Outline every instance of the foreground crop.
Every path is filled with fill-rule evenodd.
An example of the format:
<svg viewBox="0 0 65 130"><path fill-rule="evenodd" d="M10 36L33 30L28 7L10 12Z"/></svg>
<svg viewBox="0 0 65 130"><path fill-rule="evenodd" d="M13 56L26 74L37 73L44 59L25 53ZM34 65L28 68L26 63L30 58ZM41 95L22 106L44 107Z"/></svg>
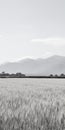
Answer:
<svg viewBox="0 0 65 130"><path fill-rule="evenodd" d="M65 97L62 93L56 93L52 91L46 90L44 93L40 93L40 94L32 92L31 94L31 92L27 94L19 93L13 95L15 96L9 95L11 96L3 96L1 93L0 98L0 130L64 130L65 128L65 101L64 97Z"/></svg>

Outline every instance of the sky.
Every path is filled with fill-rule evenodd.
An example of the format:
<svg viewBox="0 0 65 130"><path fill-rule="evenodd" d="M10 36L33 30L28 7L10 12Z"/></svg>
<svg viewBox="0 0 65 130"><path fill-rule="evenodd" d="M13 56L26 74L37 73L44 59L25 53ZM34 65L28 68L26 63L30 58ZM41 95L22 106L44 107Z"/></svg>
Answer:
<svg viewBox="0 0 65 130"><path fill-rule="evenodd" d="M5 62L12 61L16 61L20 59L28 57L35 58L45 58L54 55L61 55L65 56L65 0L0 0L0 64Z"/></svg>

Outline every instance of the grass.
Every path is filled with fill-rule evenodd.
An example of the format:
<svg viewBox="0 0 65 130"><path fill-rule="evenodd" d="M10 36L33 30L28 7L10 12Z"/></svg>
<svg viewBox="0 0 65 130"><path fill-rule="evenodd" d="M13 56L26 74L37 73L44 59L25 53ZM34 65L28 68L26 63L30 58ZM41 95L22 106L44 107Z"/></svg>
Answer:
<svg viewBox="0 0 65 130"><path fill-rule="evenodd" d="M8 90L7 94L4 94L3 90L5 89L4 86L2 92L0 90L0 130L65 130L65 89L60 88L58 89L57 87L55 88L48 87L43 89L43 91L38 91L37 89L32 91L32 89L29 89L29 91L23 91L17 90L16 92L11 91L9 92Z"/></svg>
<svg viewBox="0 0 65 130"><path fill-rule="evenodd" d="M54 94L52 90L52 92L48 90L47 92L47 90L42 94L41 92L40 94L36 93L31 93L30 91L29 95L24 94L24 96L23 97L23 93L18 92L20 93L13 95L15 96L7 97L9 96L4 96L0 95L0 130L65 130L65 105L64 98L60 94L60 92L57 96L55 92ZM44 94L47 93L47 95Z"/></svg>

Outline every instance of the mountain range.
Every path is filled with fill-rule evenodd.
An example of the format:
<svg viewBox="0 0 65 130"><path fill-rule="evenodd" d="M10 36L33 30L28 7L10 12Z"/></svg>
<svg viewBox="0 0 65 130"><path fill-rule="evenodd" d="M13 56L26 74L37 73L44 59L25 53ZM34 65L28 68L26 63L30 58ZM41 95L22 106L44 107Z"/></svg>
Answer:
<svg viewBox="0 0 65 130"><path fill-rule="evenodd" d="M59 76L62 72L63 73L65 74L65 56L61 56L56 55L52 56L48 58L44 59L42 58L36 59L28 58L21 60L17 62L10 62L3 64L0 65L0 72L3 72L4 71L8 73L15 73L19 72L23 73L27 75L37 75L41 76L53 74L58 74Z"/></svg>

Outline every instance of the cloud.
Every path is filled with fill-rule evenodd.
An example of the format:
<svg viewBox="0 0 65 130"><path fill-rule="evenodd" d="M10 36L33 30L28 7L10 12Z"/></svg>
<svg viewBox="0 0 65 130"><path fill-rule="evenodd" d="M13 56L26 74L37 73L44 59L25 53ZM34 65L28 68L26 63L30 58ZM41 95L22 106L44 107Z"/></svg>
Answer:
<svg viewBox="0 0 65 130"><path fill-rule="evenodd" d="M2 36L4 35L0 35L0 38L4 37Z"/></svg>
<svg viewBox="0 0 65 130"><path fill-rule="evenodd" d="M7 33L2 33L4 34L0 34L0 39L3 40L1 39L6 40L7 40L9 36Z"/></svg>
<svg viewBox="0 0 65 130"><path fill-rule="evenodd" d="M56 38L52 37L54 38L49 38L39 39L41 38L37 39L32 39L31 41L33 47L34 45L36 49L37 46L37 50L38 50L40 55L46 57L53 55L65 55L65 38Z"/></svg>
<svg viewBox="0 0 65 130"><path fill-rule="evenodd" d="M46 38L42 39L32 39L31 42L38 43L47 43L60 44L65 43L65 38Z"/></svg>

